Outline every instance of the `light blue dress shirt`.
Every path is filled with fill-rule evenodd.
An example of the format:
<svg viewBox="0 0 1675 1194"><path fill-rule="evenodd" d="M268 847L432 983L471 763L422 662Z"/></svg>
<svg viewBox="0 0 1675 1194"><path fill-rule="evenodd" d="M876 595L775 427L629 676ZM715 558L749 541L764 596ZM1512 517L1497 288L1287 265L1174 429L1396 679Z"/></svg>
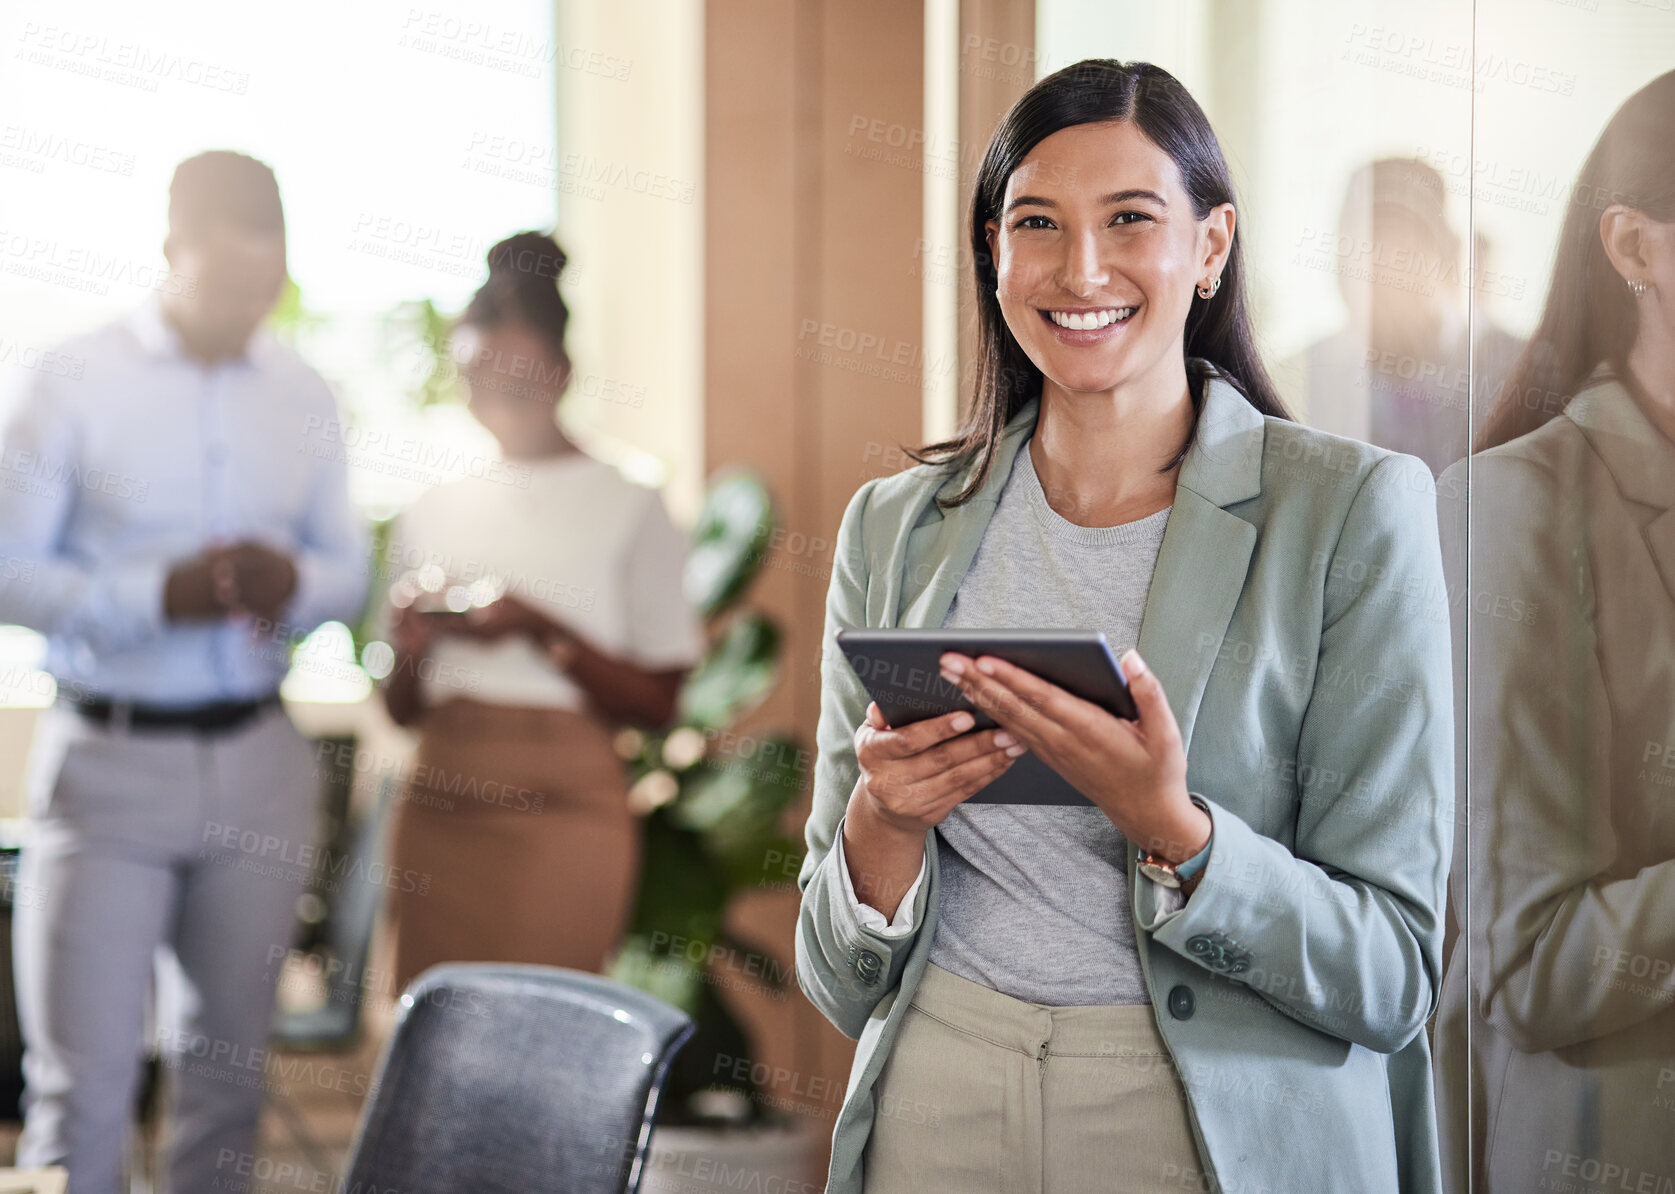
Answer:
<svg viewBox="0 0 1675 1194"><path fill-rule="evenodd" d="M326 382L298 356L262 332L253 337L242 356L207 367L188 356L154 301L120 321L69 342L19 392L0 433L0 622L24 625L48 637L47 667L64 691L169 706L257 698L273 693L289 667L290 647L325 620L352 620L361 610L368 581L367 526L349 501L335 403ZM290 557L297 567L297 587L280 620L174 624L163 616L163 587L170 567L211 545L256 538Z"/></svg>

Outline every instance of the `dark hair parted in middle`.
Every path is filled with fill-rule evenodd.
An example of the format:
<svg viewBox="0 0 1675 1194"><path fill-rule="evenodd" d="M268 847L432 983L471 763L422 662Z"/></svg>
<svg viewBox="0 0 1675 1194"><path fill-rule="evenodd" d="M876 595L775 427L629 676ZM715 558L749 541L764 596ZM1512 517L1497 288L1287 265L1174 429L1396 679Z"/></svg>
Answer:
<svg viewBox="0 0 1675 1194"><path fill-rule="evenodd" d="M944 508L962 505L974 495L989 475L1004 427L1029 400L1040 396L1043 376L1008 329L996 293L997 273L984 230L987 222L1000 216L1008 180L1036 145L1063 129L1093 123L1130 121L1174 162L1198 220L1220 204L1236 202L1231 176L1213 130L1199 105L1174 76L1153 64L1089 58L1042 78L1011 107L994 133L976 178L970 224L978 318L977 364L974 396L963 426L954 437L906 453L922 463L944 464L956 471L975 461L978 467L960 493L937 502ZM1252 332L1239 237L1236 232L1221 275L1221 288L1213 300L1195 300L1185 326L1184 356L1205 360L1266 416L1291 418L1261 361ZM1198 378L1192 388L1195 407L1203 401Z"/></svg>
<svg viewBox="0 0 1675 1194"><path fill-rule="evenodd" d="M558 288L558 280L567 261L566 255L550 235L525 230L496 243L487 254L489 278L475 293L459 322L484 330L508 323L520 323L541 337L557 359L568 360L565 339L569 312Z"/></svg>

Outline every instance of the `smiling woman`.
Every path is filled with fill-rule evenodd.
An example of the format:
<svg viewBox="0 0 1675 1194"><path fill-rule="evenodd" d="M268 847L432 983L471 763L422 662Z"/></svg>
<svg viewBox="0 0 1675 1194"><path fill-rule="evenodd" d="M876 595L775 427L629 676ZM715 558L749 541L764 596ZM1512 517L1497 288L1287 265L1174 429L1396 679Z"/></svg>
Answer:
<svg viewBox="0 0 1675 1194"><path fill-rule="evenodd" d="M1047 76L1019 100L994 134L977 181L970 226L980 317L980 373L964 428L914 454L918 467L861 486L840 524L828 597L816 774L797 943L798 977L813 1002L860 1047L833 1141L831 1192L1124 1189L1435 1191L1439 1179L1424 1023L1437 1003L1443 888L1452 846L1450 645L1431 475L1423 462L1296 425L1273 390L1249 329L1233 190L1217 141L1197 103L1162 69L1098 59ZM977 730L969 712L890 727L832 642L837 630L862 626L1101 630L1118 646L1140 716L1125 721L1002 659L944 654L944 675L1000 728ZM1085 807L965 803L1028 750L1088 797Z"/></svg>

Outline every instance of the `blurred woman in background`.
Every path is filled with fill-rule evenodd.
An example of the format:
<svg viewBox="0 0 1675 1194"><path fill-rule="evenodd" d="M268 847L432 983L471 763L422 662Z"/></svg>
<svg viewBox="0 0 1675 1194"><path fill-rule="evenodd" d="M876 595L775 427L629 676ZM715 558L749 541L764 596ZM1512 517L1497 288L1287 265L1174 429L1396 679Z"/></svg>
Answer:
<svg viewBox="0 0 1675 1194"><path fill-rule="evenodd" d="M1674 71L1638 91L1614 114L1573 187L1542 320L1468 462L1457 463L1441 479L1445 557L1453 565L1470 558L1470 602L1456 601L1456 650L1468 643L1456 690L1468 679L1469 847L1457 854L1452 889L1471 945L1451 957L1438 1024L1439 1097L1451 1189L1496 1192L1595 1188L1668 1189L1675 1159L1675 745L1675 138Z"/></svg>
<svg viewBox="0 0 1675 1194"><path fill-rule="evenodd" d="M451 349L469 387L471 413L499 442L503 466L425 492L396 522L388 559L425 562L391 586L389 615L395 662L382 691L393 719L420 732L417 756L394 823L391 865L406 880L391 886L396 982L402 988L428 966L449 961L529 962L592 970L602 969L626 924L638 870L639 830L628 806L624 766L612 747L613 724L664 727L673 717L679 685L705 646L700 618L681 592L687 541L668 517L660 495L585 452L560 428L555 412L572 374L564 337L569 313L556 285L566 257L549 236L525 231L496 244L488 255L489 276L461 317Z"/></svg>

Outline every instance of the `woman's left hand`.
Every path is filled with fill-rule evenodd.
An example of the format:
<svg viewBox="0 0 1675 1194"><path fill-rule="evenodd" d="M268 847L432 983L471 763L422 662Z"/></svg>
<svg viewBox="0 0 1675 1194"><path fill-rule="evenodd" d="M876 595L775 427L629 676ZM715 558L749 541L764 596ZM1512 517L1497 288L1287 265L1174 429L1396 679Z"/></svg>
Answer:
<svg viewBox="0 0 1675 1194"><path fill-rule="evenodd" d="M1192 857L1208 842L1213 824L1207 814L1190 800L1186 784L1187 765L1179 728L1160 683L1137 653L1130 650L1120 661L1140 716L1137 722L1122 719L1019 667L992 656L968 657L951 651L940 656L945 678L959 687L967 699L990 716L1100 808L1135 845L1176 863Z"/></svg>

